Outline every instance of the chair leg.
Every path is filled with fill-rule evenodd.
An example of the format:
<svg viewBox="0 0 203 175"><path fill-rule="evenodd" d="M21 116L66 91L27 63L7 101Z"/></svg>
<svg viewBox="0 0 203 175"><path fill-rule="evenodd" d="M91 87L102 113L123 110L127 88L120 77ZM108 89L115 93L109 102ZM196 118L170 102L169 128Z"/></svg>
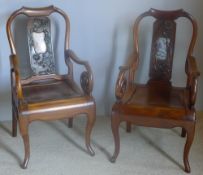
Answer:
<svg viewBox="0 0 203 175"><path fill-rule="evenodd" d="M26 169L30 158L30 149L29 138L28 127L28 123L29 125L27 118L25 117L19 117L19 125L21 134L23 139L24 145L25 154L24 156L24 160L21 166L24 169Z"/></svg>
<svg viewBox="0 0 203 175"><path fill-rule="evenodd" d="M17 136L17 114L18 116L16 109L15 111L15 107L13 105L12 107L12 136L15 137Z"/></svg>
<svg viewBox="0 0 203 175"><path fill-rule="evenodd" d="M185 137L186 135L186 131L183 127L181 133L181 137Z"/></svg>
<svg viewBox="0 0 203 175"><path fill-rule="evenodd" d="M126 132L130 133L131 131L131 123L130 122L126 122Z"/></svg>
<svg viewBox="0 0 203 175"><path fill-rule="evenodd" d="M115 144L115 148L114 153L110 160L113 164L116 160L118 156L120 149L120 142L119 131L120 119L114 114L112 114L111 119L111 126L114 139Z"/></svg>
<svg viewBox="0 0 203 175"><path fill-rule="evenodd" d="M23 169L26 169L29 161L30 155L30 148L29 139L29 135L25 135L23 136L22 136L24 144L25 153L24 160L21 166Z"/></svg>
<svg viewBox="0 0 203 175"><path fill-rule="evenodd" d="M86 146L89 154L92 156L96 155L95 154L95 153L92 148L90 142L91 138L90 140L92 130L96 119L96 112L94 107L93 111L88 113L87 118L86 132L85 137Z"/></svg>
<svg viewBox="0 0 203 175"><path fill-rule="evenodd" d="M187 135L186 141L184 149L184 154L183 158L184 162L185 170L187 173L190 173L191 169L190 168L188 157L189 157L189 153L191 146L193 142L195 130L195 125L192 125L192 127L185 128Z"/></svg>
<svg viewBox="0 0 203 175"><path fill-rule="evenodd" d="M73 127L73 118L69 118L71 119L68 119L68 127L71 128Z"/></svg>

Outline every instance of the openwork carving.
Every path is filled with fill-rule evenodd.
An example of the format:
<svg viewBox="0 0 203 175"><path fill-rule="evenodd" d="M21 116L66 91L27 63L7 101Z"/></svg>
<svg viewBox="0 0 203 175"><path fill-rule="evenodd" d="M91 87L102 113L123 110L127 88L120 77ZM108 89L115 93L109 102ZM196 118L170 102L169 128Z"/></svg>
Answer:
<svg viewBox="0 0 203 175"><path fill-rule="evenodd" d="M150 78L153 79L162 79L170 81L173 61L174 48L175 40L176 24L174 21L168 20L156 20L154 24L154 30L152 42L151 58L150 71Z"/></svg>
<svg viewBox="0 0 203 175"><path fill-rule="evenodd" d="M38 18L34 17L36 18L31 18L28 22L28 41L30 56L31 70L32 68L33 75L41 75L54 74L55 72L55 64L54 57L51 40L50 21L48 17L42 17Z"/></svg>

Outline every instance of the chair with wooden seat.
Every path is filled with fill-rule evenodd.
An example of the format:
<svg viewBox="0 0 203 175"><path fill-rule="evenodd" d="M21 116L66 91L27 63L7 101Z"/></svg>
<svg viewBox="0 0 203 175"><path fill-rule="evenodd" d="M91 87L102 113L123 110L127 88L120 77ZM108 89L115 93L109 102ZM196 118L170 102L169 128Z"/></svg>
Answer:
<svg viewBox="0 0 203 175"><path fill-rule="evenodd" d="M112 162L115 162L120 150L119 125L122 121L126 121L127 131L131 132L131 124L148 127L165 128L182 127L182 136L187 135L183 159L186 172L190 172L190 168L188 158L189 152L193 141L195 130L196 117L195 106L194 108L197 92L197 77L200 75L197 69L196 60L192 55L197 35L197 24L193 17L183 10L171 11L161 11L154 9L150 9L150 10L140 15L135 22L134 29L134 53L130 56L128 65L120 67L120 73L119 73L116 85L116 101L112 108L112 130L115 142L115 152L111 159ZM176 33L176 20L182 17L188 19L192 25L192 36L189 44L189 48L187 53L186 64L181 57L179 61L185 64L185 70L187 77L187 82L185 87L175 87L171 81ZM153 17L154 19L152 36L151 55L149 71L149 78L146 84L141 84L134 81L136 71L138 67L139 58L138 39L138 35L140 23L144 17Z"/></svg>
<svg viewBox="0 0 203 175"><path fill-rule="evenodd" d="M92 95L93 83L93 77L91 69L88 62L80 60L69 48L70 25L68 16L60 9L53 6L41 8L31 8L23 7L12 14L7 22L7 34L11 50L10 60L11 66L11 79L12 101L13 123L13 136L17 136L17 120L19 123L20 132L24 142L25 154L24 161L21 168L26 168L30 157L30 151L28 125L33 121L40 120L44 121L60 119L66 118L69 119L69 127L72 127L73 118L80 114L87 116L87 121L85 139L87 149L90 155L94 155L94 152L90 144L90 136L95 120L95 101ZM68 70L66 75L60 75L57 71L56 64L57 60L54 56L51 34L51 24L49 16L54 13L61 15L65 21L65 48L64 52L65 60ZM14 41L13 33L11 29L14 19L20 15L25 15L27 18L27 47L20 51L25 51L28 47L29 51L29 57L25 59L30 63L22 70L26 70L29 66L31 74L24 79L20 72L20 65L21 59L17 53L16 47L17 45ZM73 77L73 63L83 66L85 70L81 73L80 80L81 87L78 86Z"/></svg>

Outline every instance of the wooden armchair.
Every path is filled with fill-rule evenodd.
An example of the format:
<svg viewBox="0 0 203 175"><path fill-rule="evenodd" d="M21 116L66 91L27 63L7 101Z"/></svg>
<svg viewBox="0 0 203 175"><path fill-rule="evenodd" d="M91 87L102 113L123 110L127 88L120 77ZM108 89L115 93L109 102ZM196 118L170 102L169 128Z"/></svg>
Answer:
<svg viewBox="0 0 203 175"><path fill-rule="evenodd" d="M10 72L11 76L12 103L13 121L13 136L16 136L17 132L17 120L19 123L20 132L24 142L25 154L24 161L21 168L26 168L30 157L30 151L28 126L32 121L41 120L43 121L60 119L65 118L69 118L69 127L72 127L73 118L80 114L84 114L87 115L87 122L85 140L87 149L91 156L95 154L91 147L90 142L90 136L95 120L95 101L92 96L93 82L93 77L91 69L88 63L79 59L69 48L69 41L70 25L68 16L60 9L53 6L42 8L31 8L23 7L12 14L7 22L7 34L11 50L10 60L11 66ZM24 79L20 75L19 61L20 59L17 54L11 28L11 24L17 16L22 14L28 17L27 30L29 54L30 58L29 59L32 75ZM56 65L51 40L51 28L50 19L47 17L53 13L58 13L64 18L66 27L65 34L65 62L68 68L68 73L65 75L60 75L56 73ZM83 66L86 70L81 74L80 78L81 88L76 84L73 78L73 62Z"/></svg>
<svg viewBox="0 0 203 175"><path fill-rule="evenodd" d="M195 59L192 54L197 35L197 24L193 17L183 10L171 11L162 11L151 9L150 10L140 15L137 19L134 26L134 51L130 58L129 65L120 68L120 72L117 80L115 92L117 100L116 101L112 108L112 130L115 142L115 152L111 159L112 162L115 162L120 150L119 126L121 122L126 121L127 127L127 131L131 132L131 124L149 127L166 128L181 127L183 137L187 134L186 144L185 144L183 160L184 160L185 171L190 173L190 168L188 158L189 152L193 141L195 130L196 114L194 105L195 103L197 92L197 78L199 75L196 64ZM187 77L187 83L186 87L176 87L172 86L171 79L175 40L176 24L175 20L181 17L186 17L192 24L193 30L185 65L185 69ZM147 84L139 84L134 82L135 73L137 69L139 60L138 37L139 26L140 22L143 18L150 16L156 19L153 25L153 35L152 40L150 65L149 74L149 79Z"/></svg>

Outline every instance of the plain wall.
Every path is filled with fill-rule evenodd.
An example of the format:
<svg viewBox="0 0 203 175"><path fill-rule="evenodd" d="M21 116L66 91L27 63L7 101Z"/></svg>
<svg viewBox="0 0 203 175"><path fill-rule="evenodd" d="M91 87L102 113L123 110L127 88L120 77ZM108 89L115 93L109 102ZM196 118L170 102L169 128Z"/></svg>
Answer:
<svg viewBox="0 0 203 175"><path fill-rule="evenodd" d="M111 106L115 99L114 94L114 89L116 80L118 73L118 67L124 63L132 50L132 26L137 16L152 7L162 10L173 10L181 8L193 15L197 20L199 28L198 38L195 49L194 55L197 59L198 65L200 72L203 72L203 47L203 24L201 18L203 14L202 8L203 4L201 0L172 0L168 1L160 0L104 0L100 1L94 0L76 0L72 1L68 0L48 0L44 1L38 0L0 0L0 5L1 9L0 14L0 95L0 120L11 120L10 81L9 68L10 70L9 58L10 50L6 34L6 22L11 13L22 6L35 7L40 7L47 6L52 4L64 10L69 15L71 24L71 31L70 48L76 52L79 57L89 61L94 74L94 87L93 94L96 100L97 106L97 115L109 115L110 113ZM182 24L182 27L178 29L177 35L179 38L176 42L177 48L175 51L175 57L179 57L184 56L183 51L185 51L186 46L180 42L189 36L191 36L191 30L184 27L187 24ZM149 59L149 54L150 50L148 46L147 52L145 49L141 49L141 56L142 58L140 62L141 66L137 74L137 81L144 82L147 77L146 71L148 67L147 59ZM179 72L185 72L178 67L183 66L184 58L179 58L174 63L173 81L179 85L184 85L185 75ZM201 90L203 87L203 81L202 76L199 79L199 86L196 106L198 110L203 110L203 93ZM140 42L141 46L149 43L151 35L147 33L147 27L143 27L145 32L141 34ZM63 61L63 51L56 56L62 57L59 66L62 72L66 72L66 67ZM60 42L58 46L64 48L63 42Z"/></svg>

